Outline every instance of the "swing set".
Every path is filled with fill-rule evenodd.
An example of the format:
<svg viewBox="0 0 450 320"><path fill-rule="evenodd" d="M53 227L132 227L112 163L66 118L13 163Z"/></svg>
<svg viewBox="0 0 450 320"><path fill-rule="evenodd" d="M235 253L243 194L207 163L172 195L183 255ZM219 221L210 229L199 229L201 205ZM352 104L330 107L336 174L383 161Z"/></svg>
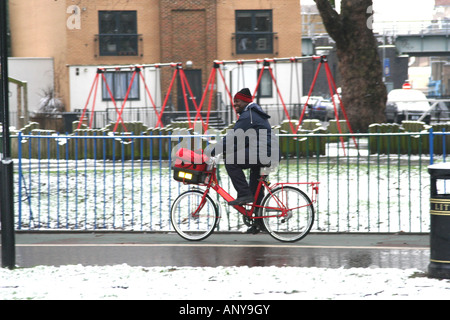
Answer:
<svg viewBox="0 0 450 320"><path fill-rule="evenodd" d="M240 65L247 63L252 63L263 64L263 68L261 68L258 76L257 83L252 96L254 100L260 86L262 77L264 72L269 72L272 82L276 89L277 95L283 107L284 112L289 122L292 134L298 133L299 128L303 120L308 103L316 83L320 71L323 64L325 70L330 94L333 105L336 122L339 133L342 134L342 131L339 120L339 114L335 97L336 96L348 127L350 133L354 134L352 129L345 110L344 106L338 93L336 84L331 72L326 56L309 56L307 57L299 57L281 58L246 60L222 61L221 64L234 63ZM271 64L275 64L281 62L291 62L291 79L290 77L291 88L290 93L292 98L293 87L292 86L294 82L292 68L295 64L297 68L297 62L302 62L310 59L314 60L319 60L319 63L315 73L304 105L296 128L292 121L279 87ZM227 87L225 86L228 95L231 101L232 101L231 95ZM345 150L343 137L340 137L344 152ZM356 139L353 137L354 144L357 147ZM297 83L299 84L298 78ZM215 63L220 63L216 61Z"/></svg>
<svg viewBox="0 0 450 320"><path fill-rule="evenodd" d="M263 72L269 72L272 82L276 89L277 97L281 102L285 114L293 134L297 133L303 120L309 99L312 93L322 66L324 66L338 130L342 134L342 130L340 125L336 97L349 130L353 134L345 109L337 90L326 56L309 56L305 57L273 58L246 60L215 60L199 104L195 99L181 63L162 63L143 65L98 67L96 75L92 85L78 125L79 130L86 114L92 94L94 94L88 128L92 129L98 84L101 78L117 114L117 119L113 130L114 134L121 124L124 131L128 132L122 116L132 87L136 78L140 78L143 82L145 89L157 118L156 127L164 128L162 117L166 108L175 80L178 76L181 84L189 127L193 129L196 122L200 122L205 132L208 128L214 93L216 78L220 77L236 117L238 117L233 101L232 95L228 87L221 67L231 63L240 66L246 63L254 63L263 65L259 72L256 87L253 92L253 98L255 98L261 83ZM297 126L292 121L273 71L272 64L291 62L291 99L293 90L293 66L297 67L297 63L312 59L319 62L310 87L305 104L303 106ZM171 81L159 112L149 89L142 71L146 68L159 69L163 67L173 67L173 71ZM105 76L105 72L110 71L123 71L121 70L133 71L125 96L120 107L115 99L109 84ZM188 95L195 108L195 117L191 117L189 110ZM203 119L201 112L209 91L209 95L206 110L206 119ZM341 141L344 150L344 141L341 135ZM353 140L357 148L354 136ZM297 78L297 84L300 84Z"/></svg>

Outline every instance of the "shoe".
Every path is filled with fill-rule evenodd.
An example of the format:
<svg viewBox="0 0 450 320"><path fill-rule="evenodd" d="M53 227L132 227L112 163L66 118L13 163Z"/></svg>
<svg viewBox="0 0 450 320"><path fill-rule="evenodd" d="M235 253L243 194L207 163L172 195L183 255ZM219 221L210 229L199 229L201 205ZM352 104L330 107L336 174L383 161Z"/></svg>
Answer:
<svg viewBox="0 0 450 320"><path fill-rule="evenodd" d="M228 202L229 205L241 205L252 202L254 201L254 197L250 195L248 196L239 197L232 201Z"/></svg>
<svg viewBox="0 0 450 320"><path fill-rule="evenodd" d="M260 232L260 228L255 224L256 225L253 225L249 228L247 229L246 233L251 234L249 233L253 234L256 234Z"/></svg>

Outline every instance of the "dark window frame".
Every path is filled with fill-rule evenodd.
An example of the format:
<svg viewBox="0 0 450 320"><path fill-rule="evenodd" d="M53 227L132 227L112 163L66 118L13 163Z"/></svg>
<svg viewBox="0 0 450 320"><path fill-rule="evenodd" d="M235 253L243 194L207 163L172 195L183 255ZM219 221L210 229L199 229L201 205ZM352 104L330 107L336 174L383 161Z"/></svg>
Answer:
<svg viewBox="0 0 450 320"><path fill-rule="evenodd" d="M236 52L237 54L272 53L274 52L274 43L273 20L272 10L235 10L235 40ZM267 14L269 19L268 30L260 31L257 30L258 23L257 18L257 14ZM243 18L250 15L250 26L248 30L240 30L239 19Z"/></svg>
<svg viewBox="0 0 450 320"><path fill-rule="evenodd" d="M134 71L109 71L104 73L107 82L115 101L123 101L125 98ZM134 101L140 101L140 92L139 79L137 74L136 74L127 100ZM111 97L106 87L106 85L103 80L102 85L102 101L112 101ZM120 86L120 82L123 82L124 86ZM121 78L125 76L125 79L121 79Z"/></svg>
<svg viewBox="0 0 450 320"><path fill-rule="evenodd" d="M98 13L98 24L99 32L98 36L99 56L139 56L139 35L137 32L137 11L133 10L122 10L114 11L100 10ZM127 19L131 19L128 22Z"/></svg>
<svg viewBox="0 0 450 320"><path fill-rule="evenodd" d="M273 96L273 83L272 78L269 71L268 70L264 70L262 75L260 83L258 89L258 96L261 98L272 98ZM265 91L262 85L263 81L266 82L266 81L270 84L269 91L271 92ZM257 79L258 79L262 69L258 69L257 72L257 76L256 74Z"/></svg>

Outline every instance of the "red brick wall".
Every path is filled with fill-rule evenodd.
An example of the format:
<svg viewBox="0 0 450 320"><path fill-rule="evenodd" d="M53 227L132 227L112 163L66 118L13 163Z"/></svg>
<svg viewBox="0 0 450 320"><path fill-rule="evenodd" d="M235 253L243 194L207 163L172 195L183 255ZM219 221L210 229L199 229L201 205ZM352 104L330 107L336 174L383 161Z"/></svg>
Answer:
<svg viewBox="0 0 450 320"><path fill-rule="evenodd" d="M165 62L182 62L184 67L187 60L193 61L193 69L202 69L202 80L203 86L205 86L212 68L212 63L217 57L216 20L216 0L188 0L182 1L160 0L160 27L161 33L160 40L161 60ZM168 88L172 76L173 70L164 69L162 75L162 88ZM176 87L174 86L172 90L173 103L176 104Z"/></svg>

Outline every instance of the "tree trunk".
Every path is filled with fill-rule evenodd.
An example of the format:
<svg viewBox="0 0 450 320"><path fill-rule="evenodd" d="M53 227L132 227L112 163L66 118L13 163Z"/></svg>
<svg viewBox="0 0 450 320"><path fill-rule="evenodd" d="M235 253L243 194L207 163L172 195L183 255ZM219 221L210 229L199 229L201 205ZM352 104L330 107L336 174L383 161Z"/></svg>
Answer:
<svg viewBox="0 0 450 320"><path fill-rule="evenodd" d="M382 80L382 67L377 49L378 44L371 28L372 0L341 0L341 11L339 15L332 7L329 0L314 0L319 11L328 34L333 38L336 43L339 70L341 75L342 87L342 102L349 119L350 124L354 132L358 131L367 132L368 126L372 123L385 122L386 118L384 113L387 96L386 88Z"/></svg>

